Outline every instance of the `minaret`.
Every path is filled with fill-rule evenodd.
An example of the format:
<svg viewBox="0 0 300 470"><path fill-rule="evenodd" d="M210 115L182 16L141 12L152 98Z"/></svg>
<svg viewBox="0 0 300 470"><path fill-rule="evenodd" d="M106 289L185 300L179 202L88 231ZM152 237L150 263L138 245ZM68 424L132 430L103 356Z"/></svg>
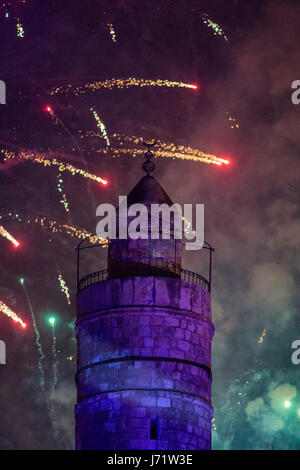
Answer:
<svg viewBox="0 0 300 470"><path fill-rule="evenodd" d="M211 422L213 415L211 403L211 343L214 332L211 316L210 283L200 275L182 269L181 260L183 240L150 239L112 239L108 251L107 270L89 274L78 281L76 335L78 352L76 377L78 396L76 408L76 449L133 450L155 449L166 450L194 450L211 448ZM155 169L149 144L143 168L146 173L128 195L127 204L142 203L149 207L152 203L172 205L172 201L151 173Z"/></svg>

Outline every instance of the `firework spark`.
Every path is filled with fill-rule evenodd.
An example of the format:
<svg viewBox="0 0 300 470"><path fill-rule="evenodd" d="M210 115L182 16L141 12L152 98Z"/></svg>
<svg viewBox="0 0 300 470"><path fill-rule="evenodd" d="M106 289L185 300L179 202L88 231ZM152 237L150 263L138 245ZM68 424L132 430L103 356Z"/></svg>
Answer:
<svg viewBox="0 0 300 470"><path fill-rule="evenodd" d="M61 290L64 294L66 298L67 304L69 305L71 304L69 290L64 279L63 278L61 272L59 272L59 274L58 278L61 289Z"/></svg>
<svg viewBox="0 0 300 470"><path fill-rule="evenodd" d="M87 178L107 186L108 181L103 178L90 173L80 168L77 168L70 164L65 163L61 161L54 157L51 159L46 157L46 155L37 153L35 152L22 150L17 154L13 152L6 149L0 149L0 153L4 155L5 159L16 159L18 158L31 161L43 165L44 167L57 166L60 172L64 172L65 171L69 172L73 175L79 175L85 178Z"/></svg>
<svg viewBox="0 0 300 470"><path fill-rule="evenodd" d="M218 35L222 37L224 40L228 42L228 39L221 27L216 23L212 21L209 17L209 15L205 13L205 14L202 15L202 17L204 24L207 24L208 28L212 28L214 35Z"/></svg>
<svg viewBox="0 0 300 470"><path fill-rule="evenodd" d="M129 78L125 79L113 79L102 81L90 82L83 85L78 86L74 86L71 84L60 86L54 88L50 91L51 95L64 94L74 94L77 96L85 93L89 91L95 92L102 89L106 89L119 88L119 89L128 88L133 86L140 87L168 87L175 88L173 87L184 88L196 89L199 87L197 85L180 82L158 79L154 80L148 79Z"/></svg>
<svg viewBox="0 0 300 470"><path fill-rule="evenodd" d="M231 129L238 128L239 128L239 125L236 119L236 118L233 117L229 114L231 113L226 112L227 119L229 122Z"/></svg>
<svg viewBox="0 0 300 470"><path fill-rule="evenodd" d="M23 38L24 36L24 29L18 17L17 22L17 26L16 24L17 30L17 37L19 38Z"/></svg>
<svg viewBox="0 0 300 470"><path fill-rule="evenodd" d="M108 26L112 41L115 43L117 42L116 35L116 33L114 29L113 24L109 23L106 25Z"/></svg>
<svg viewBox="0 0 300 470"><path fill-rule="evenodd" d="M61 173L58 173L57 178L57 189L58 191L61 195L60 203L62 204L66 212L69 212L69 204L67 200L66 194L64 193L62 185L63 185L63 181Z"/></svg>
<svg viewBox="0 0 300 470"><path fill-rule="evenodd" d="M107 246L107 240L92 234L85 229L80 229L71 225L67 224L61 224L54 220L50 220L46 217L37 216L32 218L22 218L17 211L9 211L3 208L1 210L5 212L6 216L18 222L21 222L29 224L38 224L40 227L52 232L53 233L64 233L73 238L74 237L80 240L88 238L92 244L98 244L103 245L103 247Z"/></svg>
<svg viewBox="0 0 300 470"><path fill-rule="evenodd" d="M226 161L222 162L205 156L201 157L187 154L179 152L173 152L162 150L152 150L155 157L170 158L176 159L177 158L184 160L189 160L198 162L202 162L210 164L214 164L220 166L224 163L224 164L228 164L230 162ZM98 152L108 153L118 157L122 154L130 155L130 154L134 157L138 155L144 155L144 150L136 148L112 148L109 150L103 149L95 150Z"/></svg>
<svg viewBox="0 0 300 470"><path fill-rule="evenodd" d="M195 149L190 147L178 146L172 143L170 144L157 140L157 144L161 147L162 150L158 149L153 150L155 157L174 158L172 159L178 158L184 160L189 160L198 162L202 162L210 164L214 164L219 166L224 165L228 165L230 162L226 159L210 154L204 152L198 149ZM128 143L138 145L144 140L140 137L121 135L116 133L111 135L118 143L119 147L111 147L108 149L99 149L91 148L97 152L106 153L114 157L118 157L122 154L130 154L135 157L135 156L144 154L144 150L139 148L123 148L124 144ZM89 131L84 134L81 134L81 138L95 137L99 137L99 133Z"/></svg>
<svg viewBox="0 0 300 470"><path fill-rule="evenodd" d="M27 325L25 324L27 323L23 322L21 318L4 303L5 302L0 301L0 312L1 312L5 315L10 318L15 322L18 323L25 329Z"/></svg>
<svg viewBox="0 0 300 470"><path fill-rule="evenodd" d="M261 343L259 344L263 343L264 338L266 334L266 329L265 327L261 335L257 341L257 343Z"/></svg>
<svg viewBox="0 0 300 470"><path fill-rule="evenodd" d="M0 225L0 235L5 238L13 244L13 246L18 247L20 246L20 243L7 231L4 227Z"/></svg>
<svg viewBox="0 0 300 470"><path fill-rule="evenodd" d="M109 140L105 125L104 124L97 113L94 107L90 108L90 109L92 112L97 123L97 127L100 129L102 137L106 142L107 146L110 146L110 140Z"/></svg>
<svg viewBox="0 0 300 470"><path fill-rule="evenodd" d="M177 158L198 161L203 161L207 163L213 163L219 165L225 164L229 164L229 161L223 158L210 154L204 152L198 149L195 149L188 146L176 145L172 143L166 143L156 139L157 144L163 149L161 156L158 151L158 156L168 157L171 156ZM134 144L140 144L144 139L140 137L132 136L128 136L116 134L113 134L113 137L120 141L124 140L130 142ZM166 152L172 154L172 155L165 154Z"/></svg>

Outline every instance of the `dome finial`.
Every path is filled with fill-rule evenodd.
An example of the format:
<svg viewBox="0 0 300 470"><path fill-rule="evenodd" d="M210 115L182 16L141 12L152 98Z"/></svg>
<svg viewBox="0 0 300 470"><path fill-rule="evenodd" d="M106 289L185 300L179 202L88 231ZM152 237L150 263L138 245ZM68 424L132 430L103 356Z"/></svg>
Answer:
<svg viewBox="0 0 300 470"><path fill-rule="evenodd" d="M148 143L144 141L143 140L143 145L148 148L145 154L146 161L143 162L142 168L147 174L148 177L153 170L154 172L155 166L155 165L153 161L150 159L154 156L150 149L156 145L156 140L152 143Z"/></svg>

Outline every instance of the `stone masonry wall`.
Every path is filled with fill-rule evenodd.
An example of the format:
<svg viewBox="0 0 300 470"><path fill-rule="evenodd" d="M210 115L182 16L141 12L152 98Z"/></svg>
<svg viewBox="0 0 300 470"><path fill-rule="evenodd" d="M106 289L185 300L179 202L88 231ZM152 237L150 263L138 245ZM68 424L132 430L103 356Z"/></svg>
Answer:
<svg viewBox="0 0 300 470"><path fill-rule="evenodd" d="M210 435L212 412L210 401L211 393L211 375L210 370L211 342L214 331L211 318L209 293L201 287L188 282L175 279L141 277L125 279L113 279L89 286L78 294L77 342L78 346L78 370L76 378L78 390L78 404L75 411L77 448L118 449L210 449ZM153 433L153 425L156 434L150 438Z"/></svg>
<svg viewBox="0 0 300 470"><path fill-rule="evenodd" d="M76 406L76 449L134 450L148 449L179 450L211 449L211 428L212 410L210 406L195 397L190 397L180 393L160 391L156 392L150 391L146 393L142 391L126 391L115 393L107 393L84 400ZM151 423L158 418L158 439L150 439Z"/></svg>

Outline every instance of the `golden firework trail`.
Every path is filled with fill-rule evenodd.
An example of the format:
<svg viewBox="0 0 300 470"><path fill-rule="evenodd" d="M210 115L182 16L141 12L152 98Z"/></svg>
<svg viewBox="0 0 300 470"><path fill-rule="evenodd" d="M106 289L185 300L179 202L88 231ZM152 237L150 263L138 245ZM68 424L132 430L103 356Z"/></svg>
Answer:
<svg viewBox="0 0 300 470"><path fill-rule="evenodd" d="M114 88L122 89L132 87L155 87L184 88L197 89L198 85L181 82L158 79L154 80L150 79L128 78L124 79L120 78L121 79L112 79L101 81L89 82L83 85L78 86L74 86L69 83L69 84L52 88L50 92L51 95L64 94L74 94L77 96L85 93L89 91L94 92L98 91L102 89L106 89L110 90Z"/></svg>
<svg viewBox="0 0 300 470"><path fill-rule="evenodd" d="M61 224L54 220L49 220L47 217L37 216L33 218L24 218L19 215L16 211L9 211L2 208L2 211L6 213L6 216L18 222L21 222L29 224L36 224L45 229L54 233L64 233L73 238L74 237L80 240L88 238L92 244L99 244L103 245L103 247L107 246L107 239L101 238L89 232L85 229L80 229L71 225L67 224Z"/></svg>
<svg viewBox="0 0 300 470"><path fill-rule="evenodd" d="M0 225L0 235L5 238L9 241L16 247L17 247L21 244L4 228L4 227Z"/></svg>
<svg viewBox="0 0 300 470"><path fill-rule="evenodd" d="M215 155L206 153L198 149L190 148L192 147L179 146L172 143L166 143L156 139L158 146L160 146L162 150L158 149L153 149L154 157L174 158L172 159L178 158L184 160L188 160L213 164L220 166L224 164L227 165L230 163L227 159L222 158ZM106 153L116 157L120 156L122 154L131 154L135 156L144 154L144 150L139 148L125 148L123 147L126 143L138 145L143 141L143 138L134 136L121 135L116 133L111 135L119 144L119 146L107 149L99 149L91 148L97 152ZM99 133L92 131L87 131L85 134L81 133L81 139L89 137L100 137Z"/></svg>
<svg viewBox="0 0 300 470"><path fill-rule="evenodd" d="M23 322L21 318L4 303L5 302L0 301L0 312L1 312L5 315L10 318L15 322L18 323L25 329L27 325L25 324L27 323Z"/></svg>
<svg viewBox="0 0 300 470"><path fill-rule="evenodd" d="M189 160L207 163L210 164L214 164L220 166L223 164L219 161L215 161L209 158L190 155L185 154L180 152L173 152L161 150L152 150L155 157L170 158L176 159L177 158L184 160ZM138 155L144 155L144 150L136 148L114 148L110 149L100 149L95 152L110 153L114 156L119 156L122 154L126 154L126 155L130 154L134 157Z"/></svg>
<svg viewBox="0 0 300 470"><path fill-rule="evenodd" d="M49 167L54 166L58 167L59 171L62 172L66 171L71 173L73 175L79 175L85 178L87 178L102 184L105 185L108 183L107 180L95 175L88 172L80 168L75 167L71 164L65 163L55 158L51 159L47 158L45 155L30 151L25 151L23 150L18 153L17 154L13 152L6 149L0 149L0 153L4 155L5 159L15 159L19 158L24 160L28 160L42 165L45 167Z"/></svg>
<svg viewBox="0 0 300 470"><path fill-rule="evenodd" d="M176 145L172 143L166 143L156 139L157 144L164 150L162 151L158 150L157 152L154 148L153 152L158 156L167 157L172 157L189 160L200 161L207 163L211 163L219 165L225 164L229 164L229 161L223 158L219 157L215 155L206 153L198 149L195 149L188 146ZM143 138L134 136L129 136L117 134L113 134L113 137L120 142L129 142L135 144L140 144L143 140Z"/></svg>

